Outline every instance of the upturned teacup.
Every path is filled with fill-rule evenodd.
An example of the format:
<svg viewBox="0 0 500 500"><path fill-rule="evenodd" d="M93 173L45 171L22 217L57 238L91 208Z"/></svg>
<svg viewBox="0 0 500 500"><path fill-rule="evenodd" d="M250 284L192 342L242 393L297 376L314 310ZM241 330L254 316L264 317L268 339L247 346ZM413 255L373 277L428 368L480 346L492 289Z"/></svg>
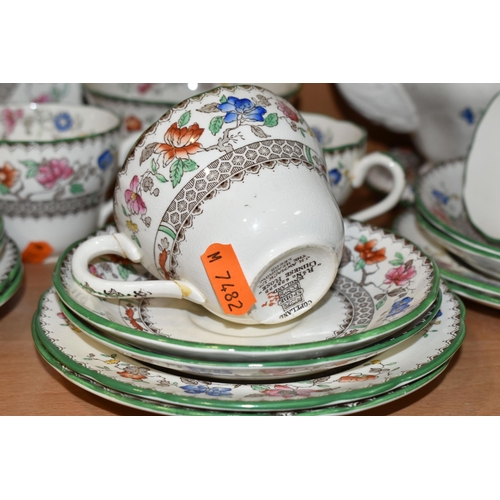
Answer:
<svg viewBox="0 0 500 500"><path fill-rule="evenodd" d="M114 195L114 214L119 233L91 239L80 245L73 256L73 273L75 280L92 293L105 297L167 297L184 298L198 303L219 317L243 324L272 324L287 321L308 311L323 297L334 281L342 254L344 231L343 220L326 178L326 168L321 148L299 113L285 100L263 88L246 85L216 88L182 102L169 111L141 135L119 173ZM157 279L138 283L102 280L88 272L88 264L93 258L107 253L114 253L143 264Z"/></svg>
<svg viewBox="0 0 500 500"><path fill-rule="evenodd" d="M106 191L112 186L118 170L117 153L120 119L111 112L91 106L67 104L19 104L0 105L0 213L4 217L6 231L19 247L24 261L41 263L60 254L68 245L95 230L112 210L104 208Z"/></svg>
<svg viewBox="0 0 500 500"><path fill-rule="evenodd" d="M352 220L366 221L387 212L395 206L401 198L406 185L406 179L404 169L400 163L393 157L382 152L376 152L366 155L367 135L365 129L358 125L348 121L335 119L326 115L315 113L303 112L302 115L315 134L322 148L327 166L329 183L338 204L342 206L352 194L354 188L362 186L370 170L374 167L381 167L386 169L392 178L392 182L390 190L386 197L377 203L350 216Z"/></svg>

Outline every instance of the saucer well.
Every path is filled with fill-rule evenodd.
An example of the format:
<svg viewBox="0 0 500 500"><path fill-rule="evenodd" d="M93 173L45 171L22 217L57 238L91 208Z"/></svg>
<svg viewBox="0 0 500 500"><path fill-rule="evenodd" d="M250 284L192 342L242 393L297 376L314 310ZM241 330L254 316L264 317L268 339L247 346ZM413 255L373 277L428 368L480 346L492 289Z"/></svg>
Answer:
<svg viewBox="0 0 500 500"><path fill-rule="evenodd" d="M351 351L331 356L300 360L234 362L201 360L171 356L167 354L150 352L122 342L111 335L106 335L74 314L58 297L53 288L46 292L48 301L57 301L62 312L73 328L76 329L119 353L151 365L177 371L190 376L199 376L217 379L246 382L253 381L279 381L295 379L302 377L315 375L320 376L328 371L358 364L366 359L371 358L393 347L418 333L432 321L440 309L442 298L441 290L434 305L420 318L410 325L377 343L356 351Z"/></svg>
<svg viewBox="0 0 500 500"><path fill-rule="evenodd" d="M347 402L380 395L422 378L448 361L461 345L465 337L464 308L462 303L441 284L443 300L439 316L425 328L407 340L354 368L323 377L314 377L286 383L244 383L216 382L198 377L186 377L142 363L119 353L75 330L65 321L57 301L49 299L56 297L45 294L41 299L38 310L33 317L33 326L45 348L62 364L79 374L120 392L156 401L195 408L249 412L262 411L289 411L314 408Z"/></svg>
<svg viewBox="0 0 500 500"><path fill-rule="evenodd" d="M301 359L333 355L362 348L377 342L421 317L433 305L439 286L439 273L435 264L409 242L382 229L347 221L344 254L339 271L332 288L310 312L281 326L257 327L239 325L216 318L199 306L186 300L153 298L123 299L103 299L90 294L74 281L71 269L71 260L78 242L71 246L60 258L53 275L53 283L62 301L76 314L99 329L137 347L147 350L196 359L240 361L259 361ZM140 280L149 277L144 268L126 261L111 258L94 261L92 272L108 279ZM246 328L246 336L232 334L234 329ZM116 229L113 225L104 230L112 234ZM269 335L262 337L262 328L268 328ZM251 334L256 327L260 331Z"/></svg>
<svg viewBox="0 0 500 500"><path fill-rule="evenodd" d="M344 403L329 405L322 408L310 410L298 410L286 412L254 412L250 414L236 411L219 411L196 408L184 407L163 402L151 400L130 394L124 393L103 385L96 381L81 375L62 364L47 351L39 339L36 330L33 330L33 337L36 348L41 356L53 369L75 385L97 396L121 405L160 415L181 416L311 416L346 415L352 414L377 407L394 401L412 393L423 387L440 375L447 367L449 363L445 363L425 376L415 381L383 394Z"/></svg>

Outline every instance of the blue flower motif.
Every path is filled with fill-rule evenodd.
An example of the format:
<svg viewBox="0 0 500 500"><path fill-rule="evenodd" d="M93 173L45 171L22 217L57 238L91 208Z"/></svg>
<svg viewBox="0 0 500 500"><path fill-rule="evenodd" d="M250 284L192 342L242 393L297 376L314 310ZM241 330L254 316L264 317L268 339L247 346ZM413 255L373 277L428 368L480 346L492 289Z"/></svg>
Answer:
<svg viewBox="0 0 500 500"><path fill-rule="evenodd" d="M439 310L435 317L435 319L441 317L443 314L441 310Z"/></svg>
<svg viewBox="0 0 500 500"><path fill-rule="evenodd" d="M98 167L103 171L104 171L113 164L114 159L114 155L113 154L110 150L105 150L98 158Z"/></svg>
<svg viewBox="0 0 500 500"><path fill-rule="evenodd" d="M413 298L408 297L404 297L404 298L400 300L395 302L392 306L391 310L387 316L388 317L398 314L402 312L408 308L411 301L412 303L413 299Z"/></svg>
<svg viewBox="0 0 500 500"><path fill-rule="evenodd" d="M257 106L250 100L246 98L240 99L232 96L227 99L227 101L218 105L218 109L227 114L224 118L225 123L231 123L237 120L237 116L253 121L264 121L263 115L267 112L266 109L261 106Z"/></svg>
<svg viewBox="0 0 500 500"><path fill-rule="evenodd" d="M471 125L474 124L475 120L475 116L474 113L471 108L465 108L460 114L461 117L464 118L467 123Z"/></svg>
<svg viewBox="0 0 500 500"><path fill-rule="evenodd" d="M339 183L342 178L342 174L340 170L336 168L334 169L329 171L328 174L330 181L331 184L336 185Z"/></svg>
<svg viewBox="0 0 500 500"><path fill-rule="evenodd" d="M436 190L433 190L432 193L437 200L446 205L448 203L449 199L449 197L440 191Z"/></svg>
<svg viewBox="0 0 500 500"><path fill-rule="evenodd" d="M69 130L72 126L73 125L73 121L70 115L66 112L63 112L55 116L54 120L54 124L56 128L60 131L65 131Z"/></svg>
<svg viewBox="0 0 500 500"><path fill-rule="evenodd" d="M224 387L220 388L216 387L209 387L202 385L193 385L188 385L179 387L186 392L190 394L202 394L204 393L209 396L231 396L230 392L232 388Z"/></svg>
<svg viewBox="0 0 500 500"><path fill-rule="evenodd" d="M311 129L314 135L320 144L324 144L323 143L325 139L322 130L317 127L312 126Z"/></svg>

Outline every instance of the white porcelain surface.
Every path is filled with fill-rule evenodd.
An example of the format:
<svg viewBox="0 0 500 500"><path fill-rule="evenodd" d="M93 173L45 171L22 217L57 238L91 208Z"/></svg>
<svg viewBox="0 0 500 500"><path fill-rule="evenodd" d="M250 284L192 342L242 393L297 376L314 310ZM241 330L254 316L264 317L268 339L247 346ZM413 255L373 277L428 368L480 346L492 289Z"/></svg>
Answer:
<svg viewBox="0 0 500 500"><path fill-rule="evenodd" d="M477 123L491 98L500 90L500 83L340 83L336 85L342 94L353 108L372 121L382 125L395 132L412 134L415 145L425 159L432 161L442 161L466 155Z"/></svg>
<svg viewBox="0 0 500 500"><path fill-rule="evenodd" d="M304 313L320 301L330 287L336 275L342 251L344 229L340 212L326 180L324 158L319 144L297 111L282 98L260 87L239 86L218 88L185 101L174 107L141 136L119 172L114 197L115 219L121 235L93 240L79 248L75 256L73 271L76 279L92 293L103 296L141 296L184 298L200 304L212 313L231 321L244 324L272 324L288 321ZM247 309L238 310L246 305L235 293L232 311L226 312L224 298L217 297L215 290L221 284L211 282L201 258L215 244L231 245L254 299ZM159 280L141 283L140 290L130 283L109 282L97 279L87 272L87 262L92 258L106 253L114 253L143 264Z"/></svg>
<svg viewBox="0 0 500 500"><path fill-rule="evenodd" d="M415 193L415 204L418 211L433 225L441 231L449 235L452 239L490 255L494 257L500 257L500 245L487 240L470 222L464 206L463 195L463 181L465 169L465 164L463 158L432 165L419 177Z"/></svg>
<svg viewBox="0 0 500 500"><path fill-rule="evenodd" d="M462 287L482 293L488 294L500 298L500 281L482 274L471 267L466 265L464 261L458 260L454 254L450 253L442 246L428 236L418 224L414 209L409 209L398 216L394 223L393 229L397 233L416 244L423 252L435 261L440 270L441 277L446 280L448 285L457 284Z"/></svg>
<svg viewBox="0 0 500 500"><path fill-rule="evenodd" d="M500 243L500 223L497 216L500 212L500 200L498 186L500 186L500 144L498 140L498 132L500 128L500 94L496 94L483 114L475 130L471 146L466 159L463 184L463 199L466 212L473 226L487 238Z"/></svg>
<svg viewBox="0 0 500 500"><path fill-rule="evenodd" d="M50 102L63 103L82 104L82 91L80 83L0 83L0 103L15 103L24 102L45 103Z"/></svg>
<svg viewBox="0 0 500 500"><path fill-rule="evenodd" d="M100 222L101 209L106 191L114 181L118 167L116 159L119 118L108 111L88 106L64 104L11 104L0 106L0 208L7 232L19 247L26 262L43 262L46 258L56 256L71 243L95 230Z"/></svg>
<svg viewBox="0 0 500 500"><path fill-rule="evenodd" d="M315 374L319 377L334 370L360 363L381 353L416 334L426 326L437 314L441 304L441 291L436 303L421 318L379 342L366 348L335 355L302 360L260 361L241 362L197 360L148 351L123 342L118 338L112 335L108 335L84 321L71 311L56 295L55 290L50 290L47 295L54 295L62 311L73 327L104 345L134 359L162 368L166 368L183 373L187 376L199 376L228 381L277 381L290 380Z"/></svg>
<svg viewBox="0 0 500 500"><path fill-rule="evenodd" d="M381 215L394 207L400 200L406 186L406 182L404 170L397 160L388 155L376 152L366 155L366 149L367 133L363 128L351 122L338 120L322 114L302 112L302 115L315 134L323 150L327 167L330 186L339 205L343 205L352 193L353 189L362 185L372 169L376 168L383 169L392 183L387 197L369 208L349 216L352 220L365 221Z"/></svg>
<svg viewBox="0 0 500 500"><path fill-rule="evenodd" d="M46 362L60 374L77 386L99 397L133 408L159 415L186 416L227 416L246 415L242 412L207 410L174 405L164 402L151 400L138 396L121 392L81 375L62 364L46 350L38 337L38 333L34 331L33 336L37 350ZM440 375L446 369L449 363L445 363L441 366L415 381L377 396L370 397L339 404L327 405L321 408L309 410L308 409L282 412L253 412L251 416L288 416L305 415L310 416L347 415L374 408L401 398L423 387Z"/></svg>
<svg viewBox="0 0 500 500"><path fill-rule="evenodd" d="M346 221L346 243L340 269L333 287L318 305L305 315L282 325L266 326L237 325L209 314L205 309L189 302L174 299L128 298L102 299L84 290L73 279L73 258L76 244L62 256L55 270L53 282L64 303L77 314L99 328L143 349L200 359L218 359L234 361L300 359L331 355L366 346L389 335L420 317L430 308L437 293L439 278L433 263L411 244L380 229L354 222ZM102 258L95 261L90 270L96 277L137 282L149 277L145 269L122 259ZM111 234L117 229L109 225L107 232ZM264 328L267 335L261 336Z"/></svg>
<svg viewBox="0 0 500 500"><path fill-rule="evenodd" d="M308 378L293 382L257 384L249 383L214 382L198 377L189 378L151 367L116 352L73 330L62 318L56 301L50 301L48 294L42 297L34 325L45 348L60 362L77 372L121 392L187 407L249 412L260 411L286 411L314 408L351 401L384 393L419 379L446 363L461 345L465 336L464 311L460 302L441 285L443 300L440 317L426 328L406 341L359 366L329 376Z"/></svg>

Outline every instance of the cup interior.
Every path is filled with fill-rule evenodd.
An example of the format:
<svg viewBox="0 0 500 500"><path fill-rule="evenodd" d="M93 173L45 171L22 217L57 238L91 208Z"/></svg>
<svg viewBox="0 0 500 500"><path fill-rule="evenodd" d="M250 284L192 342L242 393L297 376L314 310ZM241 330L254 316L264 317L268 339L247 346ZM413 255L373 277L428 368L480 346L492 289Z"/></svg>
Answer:
<svg viewBox="0 0 500 500"><path fill-rule="evenodd" d="M101 135L117 129L120 125L120 118L111 111L92 106L59 104L14 103L0 106L0 142L9 143L20 142L41 143L76 140Z"/></svg>

